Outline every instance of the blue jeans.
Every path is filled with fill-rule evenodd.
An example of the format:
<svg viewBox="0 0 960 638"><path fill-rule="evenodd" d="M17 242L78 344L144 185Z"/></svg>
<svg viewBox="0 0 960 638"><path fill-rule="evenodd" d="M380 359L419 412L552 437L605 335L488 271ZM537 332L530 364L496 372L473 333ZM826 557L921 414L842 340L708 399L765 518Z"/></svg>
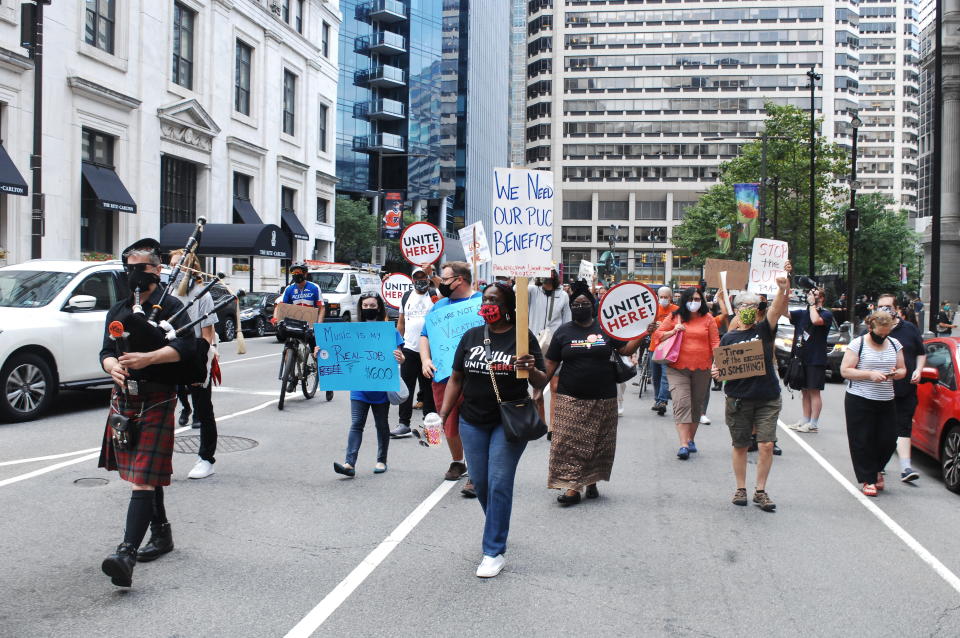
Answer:
<svg viewBox="0 0 960 638"><path fill-rule="evenodd" d="M478 499L485 514L485 521L482 546L484 555L493 557L505 553L512 508L514 482L517 466L526 446L526 442L512 443L506 440L503 427L499 424L491 429L475 426L460 418L459 427L470 478L473 483Z"/></svg>
<svg viewBox="0 0 960 638"><path fill-rule="evenodd" d="M377 462L387 463L387 454L390 440L388 419L389 403L377 404L371 404L363 401L351 400L352 423L349 431L345 463L355 468L358 454L361 445L368 409L373 412L377 432L378 446Z"/></svg>
<svg viewBox="0 0 960 638"><path fill-rule="evenodd" d="M669 383L666 374L667 364L655 363L651 357L649 361L650 372L653 380L655 399L656 402L667 403L670 399Z"/></svg>

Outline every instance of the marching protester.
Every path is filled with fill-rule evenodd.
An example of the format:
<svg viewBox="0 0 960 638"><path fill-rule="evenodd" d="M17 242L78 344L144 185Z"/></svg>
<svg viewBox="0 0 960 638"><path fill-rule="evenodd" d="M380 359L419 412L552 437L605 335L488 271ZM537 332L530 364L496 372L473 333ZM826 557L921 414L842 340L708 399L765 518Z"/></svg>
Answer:
<svg viewBox="0 0 960 638"><path fill-rule="evenodd" d="M163 536L162 546L167 552L174 548L164 505L163 487L171 484L177 385L192 381L187 366L197 355L195 336L192 331L164 343L162 334L148 332L157 329L146 321L140 309L158 306L161 297L160 278L161 264L158 241L142 238L121 253L131 295L114 305L107 313L100 359L102 368L114 380L110 410L103 438L98 466L118 473L122 479L132 484L132 495L128 506L123 540L115 552L102 562L101 568L115 586L130 587L138 550L148 528ZM157 320L168 320L183 307L174 297L164 299ZM172 323L176 329L189 323L185 313Z"/></svg>
<svg viewBox="0 0 960 638"><path fill-rule="evenodd" d="M554 269L550 277L542 280L541 286L530 284L528 288L529 301L528 320L529 329L537 336L538 343L542 351L549 346L552 336L560 326L570 321L569 297L565 291L559 289L559 273ZM544 400L541 392L536 401L537 408L542 418L548 423L552 422L554 396L556 395L558 379L554 378L550 384L551 399L550 420L546 420Z"/></svg>
<svg viewBox="0 0 960 638"><path fill-rule="evenodd" d="M429 311L428 315L450 305L463 302L482 294L472 289L472 275L470 266L466 262L454 261L442 265L440 274L438 290L443 298L437 301ZM464 462L463 449L459 433L459 404L455 402L444 416L443 427L448 446L453 460L444 476L445 480L457 481L467 473L467 466ZM424 376L432 379L433 402L438 406L443 404L447 378L439 379L435 377L437 369L433 364L426 325L421 332L420 349ZM462 491L464 496L471 497L476 496L472 481L469 477Z"/></svg>
<svg viewBox="0 0 960 638"><path fill-rule="evenodd" d="M845 352L841 365L841 376L849 381L845 399L845 411L848 442L856 479L860 483L863 494L874 497L884 489L885 483L882 472L897 445L897 420L894 381L903 379L907 375L902 347L899 342L889 336L894 324L893 316L884 311L875 311L865 319L870 332L852 340Z"/></svg>
<svg viewBox="0 0 960 638"><path fill-rule="evenodd" d="M278 302L288 304L320 309L318 322L323 323L326 313L326 307L319 286L308 279L308 269L305 263L298 263L290 266L288 270L293 283L287 286ZM314 333L308 330L308 342L311 349L316 347ZM291 392L295 391L297 379L293 378L287 391ZM275 307L272 323L276 323L279 307ZM329 402L333 397L333 391L326 391L326 398Z"/></svg>
<svg viewBox="0 0 960 638"><path fill-rule="evenodd" d="M680 443L677 458L687 460L690 454L698 451L695 438L706 397L710 391L714 349L719 345L719 335L716 322L708 312L699 289L691 287L683 290L680 297L678 310L667 317L653 336L659 343L682 332L680 351L677 360L668 366L667 374L673 405L673 413Z"/></svg>
<svg viewBox="0 0 960 638"><path fill-rule="evenodd" d="M787 308L789 284L786 276L777 277L778 292L764 318L759 317L760 296L749 292L739 294L736 299L735 308L739 322L736 329L727 331L719 342L721 346L760 341L763 347L765 370L763 375L725 381L724 388L726 398L725 415L732 442L732 461L737 487L732 501L734 505L747 506L746 474L747 454L755 440L759 451L755 491L752 501L763 510L771 512L777 508L765 489L773 458L777 425L782 403L774 353L774 343L777 331L775 321ZM715 379L719 379L719 371L714 365L712 371Z"/></svg>
<svg viewBox="0 0 960 638"><path fill-rule="evenodd" d="M663 286L658 289L658 304L655 318L648 329L651 334L649 349L651 353L649 360L649 367L654 387L654 403L651 409L655 411L661 416L665 415L670 395L669 382L667 378L667 364L654 362L652 354L659 342L655 337L655 333L665 318L678 310L678 306L673 303L673 293L670 287Z"/></svg>
<svg viewBox="0 0 960 638"><path fill-rule="evenodd" d="M905 310L912 312L910 308L902 309L896 295L885 293L877 298L878 310L886 312L894 318L893 327L888 336L901 345L906 372L905 378L894 381L894 399L896 411L897 439L896 448L901 468L900 479L904 482L914 482L920 475L911 468L911 448L912 420L918 404L917 387L922 369L926 362L926 356L922 336L916 325L901 315Z"/></svg>
<svg viewBox="0 0 960 638"><path fill-rule="evenodd" d="M548 488L565 490L558 497L558 503L572 505L580 502L582 489L586 486L586 497L591 499L599 497L597 481L609 481L616 450L617 422L617 385L615 371L611 358L614 350L621 355L629 356L638 349L643 337L627 342L611 339L602 332L597 319L597 302L585 282L576 282L572 287L570 307L572 321L561 326L554 334L546 354L547 378L559 377L557 393L554 400L554 420L552 432L548 476Z"/></svg>
<svg viewBox="0 0 960 638"><path fill-rule="evenodd" d="M459 413L459 431L468 462L475 491L485 516L482 545L483 557L475 574L482 578L494 577L502 572L512 509L514 481L517 467L526 446L526 441L512 442L506 438L499 405L501 401L517 400L528 396L528 381L536 390L545 387L547 378L543 371L543 359L534 334L529 334L529 354L516 357L517 330L516 319L516 296L509 283L496 283L483 288L481 312L485 325L472 328L463 335L455 352L452 374L446 383L439 413L444 422L454 413ZM517 379L516 370L528 371L530 379Z"/></svg>
<svg viewBox="0 0 960 638"><path fill-rule="evenodd" d="M356 463L369 411L373 413L378 443L377 461L373 472L378 475L387 471L387 457L390 439L388 416L390 404L386 391L362 391L354 390L350 392L351 404L351 426L349 432L344 464L334 463L334 472L350 477L355 476ZM358 321L386 321L386 308L382 298L376 293L367 292L361 295L357 309ZM404 339L400 333L396 332L397 342L392 354L397 363L403 364L405 357L402 350ZM319 353L319 347L314 348L314 357Z"/></svg>
<svg viewBox="0 0 960 638"><path fill-rule="evenodd" d="M200 479L208 477L215 473L214 466L218 434L212 399L212 380L208 377L204 382L186 386L181 386L178 392L187 392L192 399L194 422L200 429L200 443L197 462L187 476L191 479ZM177 281L168 282L172 292L183 305L189 305L187 311L190 321L205 317L194 329L196 338L203 338L214 348L217 338L215 328L218 318L213 311L214 303L209 292L197 297L201 291L200 279L197 275L199 271L199 261L195 255L190 254ZM138 558L141 562L151 559L156 548L149 543L140 552ZM171 253L169 266L174 267L183 259L184 252L181 248ZM179 294L183 282L186 282L186 295Z"/></svg>
<svg viewBox="0 0 960 638"><path fill-rule="evenodd" d="M794 338L794 347L802 360L805 377L801 390L802 402L802 420L787 426L793 430L804 433L817 433L823 404L821 394L825 386L827 358L827 339L833 320L833 314L824 307L825 296L823 289L815 288L808 291L806 295L807 308L790 311L787 316L795 327Z"/></svg>
<svg viewBox="0 0 960 638"><path fill-rule="evenodd" d="M411 436L410 424L414 406L415 397L422 397L419 402L424 415L436 411L433 398L430 378L425 376L419 351L420 337L425 321L425 316L434 305L437 294L432 287L426 271L418 266L412 272L413 289L406 292L401 299L397 326L398 332L404 336L403 352L404 358L401 374L403 381L408 388L409 396L399 407L399 426L389 433L393 439ZM418 382L420 394L416 393Z"/></svg>

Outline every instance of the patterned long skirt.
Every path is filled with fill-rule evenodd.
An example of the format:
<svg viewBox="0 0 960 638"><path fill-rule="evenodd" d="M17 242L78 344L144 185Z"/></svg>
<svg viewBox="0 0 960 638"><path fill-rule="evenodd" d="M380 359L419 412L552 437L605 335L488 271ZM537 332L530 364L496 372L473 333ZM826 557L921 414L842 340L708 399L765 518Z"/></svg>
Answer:
<svg viewBox="0 0 960 638"><path fill-rule="evenodd" d="M554 398L554 410L548 476L548 488L580 490L585 486L601 481L609 481L615 455L617 431L617 399L586 400L558 394Z"/></svg>
<svg viewBox="0 0 960 638"><path fill-rule="evenodd" d="M133 484L155 486L167 486L171 483L175 411L177 403L175 393L152 393L124 398L115 389L111 401L111 413L118 412L131 419L135 419L138 425L139 433L136 445L131 450L117 450L113 443L112 430L108 422L104 434L98 466L110 471L117 470L121 478Z"/></svg>

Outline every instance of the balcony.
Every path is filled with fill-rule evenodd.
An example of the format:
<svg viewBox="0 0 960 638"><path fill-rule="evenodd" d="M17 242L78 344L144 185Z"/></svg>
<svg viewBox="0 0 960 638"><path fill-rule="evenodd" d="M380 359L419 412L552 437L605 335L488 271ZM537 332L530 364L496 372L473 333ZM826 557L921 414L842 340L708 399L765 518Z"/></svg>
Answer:
<svg viewBox="0 0 960 638"><path fill-rule="evenodd" d="M406 3L398 0L374 0L358 5L356 13L358 19L363 19L378 22L382 24L392 24L404 21L409 18L409 8Z"/></svg>
<svg viewBox="0 0 960 638"><path fill-rule="evenodd" d="M406 118L406 111L405 104L396 100L384 99L380 99L367 102L354 104L354 116L358 118L364 118L368 120L389 120L387 121L401 120Z"/></svg>
<svg viewBox="0 0 960 638"><path fill-rule="evenodd" d="M363 136L355 136L353 139L353 150L358 152L373 153L382 153L386 154L395 153L402 153L406 151L405 139L401 136L388 133L382 133Z"/></svg>
<svg viewBox="0 0 960 638"><path fill-rule="evenodd" d="M372 87L387 88L396 88L405 86L406 83L404 70L399 68L387 65L379 65L365 70L360 70L355 73L354 80L357 85Z"/></svg>
<svg viewBox="0 0 960 638"><path fill-rule="evenodd" d="M399 55L406 52L406 45L405 38L398 34L387 31L379 31L369 35L362 36L355 38L354 48L355 52L368 54L375 53L386 55Z"/></svg>

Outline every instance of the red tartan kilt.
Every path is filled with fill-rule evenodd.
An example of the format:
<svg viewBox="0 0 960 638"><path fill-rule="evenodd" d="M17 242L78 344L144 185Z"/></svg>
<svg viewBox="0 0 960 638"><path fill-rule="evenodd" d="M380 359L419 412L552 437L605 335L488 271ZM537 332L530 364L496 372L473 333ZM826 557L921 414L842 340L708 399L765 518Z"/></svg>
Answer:
<svg viewBox="0 0 960 638"><path fill-rule="evenodd" d="M110 405L122 407L121 413L128 418L136 418L139 426L139 434L135 448L130 450L118 450L114 448L110 425L106 424L98 466L110 471L117 470L121 478L136 485L165 486L170 484L172 472L172 459L174 440L176 400L176 393L150 393L136 397L128 397L125 402L119 399L115 388ZM144 406L148 408L140 414Z"/></svg>

